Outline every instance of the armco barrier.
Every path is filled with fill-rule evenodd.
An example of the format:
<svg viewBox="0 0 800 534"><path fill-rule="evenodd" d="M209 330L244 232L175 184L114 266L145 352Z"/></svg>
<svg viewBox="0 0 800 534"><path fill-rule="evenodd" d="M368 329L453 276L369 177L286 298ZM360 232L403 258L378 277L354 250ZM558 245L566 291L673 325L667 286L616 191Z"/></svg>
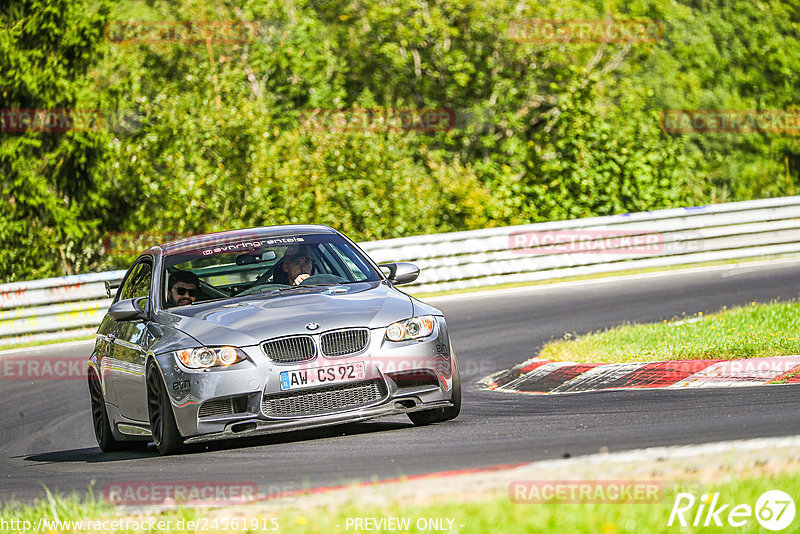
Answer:
<svg viewBox="0 0 800 534"><path fill-rule="evenodd" d="M418 293L548 279L632 269L689 264L710 261L800 253L800 196L688 208L683 208L470 231L419 236L362 243L362 247L376 262L411 261L421 267L421 275L415 283L402 287L409 292ZM125 271L106 272L0 285L0 346L36 340L56 339L89 333L98 325L110 302L105 294L104 281L119 279Z"/></svg>
<svg viewBox="0 0 800 534"><path fill-rule="evenodd" d="M418 293L557 278L622 270L696 263L700 262L795 253L800 251L800 197L779 198L690 208L683 208L462 232L410 237L366 243L361 246L378 262L413 261L422 271L418 281L406 287ZM606 245L608 235L637 236L646 242L648 236L655 236L658 247L643 251L622 243L610 250ZM514 235L537 235L541 244L550 236L550 245L527 251L532 239L520 245ZM569 253L569 244L554 245L552 237L564 237L576 239L571 247L584 249Z"/></svg>
<svg viewBox="0 0 800 534"><path fill-rule="evenodd" d="M0 346L13 344L60 339L93 334L112 300L106 297L105 281L119 279L125 274L124 270L113 271L22 282L0 284Z"/></svg>

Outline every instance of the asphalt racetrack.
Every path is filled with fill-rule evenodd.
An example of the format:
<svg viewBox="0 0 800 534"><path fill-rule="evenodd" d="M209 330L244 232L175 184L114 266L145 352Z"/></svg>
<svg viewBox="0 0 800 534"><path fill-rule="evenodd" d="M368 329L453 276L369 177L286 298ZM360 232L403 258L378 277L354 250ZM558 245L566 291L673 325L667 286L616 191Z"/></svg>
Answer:
<svg viewBox="0 0 800 534"><path fill-rule="evenodd" d="M257 483L262 494L449 470L517 463L595 453L605 447L611 452L653 446L697 444L725 440L794 435L800 427L800 385L731 388L727 389L614 391L560 395L527 395L483 391L475 385L481 378L530 358L549 339L608 327L628 321L647 322L700 312L713 312L724 306L797 298L800 293L800 261L781 261L631 277L435 299L430 302L445 311L460 362L465 387L462 414L452 422L415 428L405 416L352 425L191 446L185 455L160 457L152 445L144 451L102 454L94 441L86 380L0 380L0 454L1 498L27 501L44 495L43 485L61 492L85 492L94 480L94 492L101 495L105 484L138 481L216 481ZM31 349L28 354L89 355L90 343L67 348Z"/></svg>

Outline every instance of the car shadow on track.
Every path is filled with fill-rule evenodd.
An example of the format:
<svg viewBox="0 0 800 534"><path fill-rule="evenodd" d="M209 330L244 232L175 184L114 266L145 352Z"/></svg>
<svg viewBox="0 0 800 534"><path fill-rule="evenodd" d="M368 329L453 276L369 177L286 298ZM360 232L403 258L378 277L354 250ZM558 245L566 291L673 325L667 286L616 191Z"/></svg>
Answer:
<svg viewBox="0 0 800 534"><path fill-rule="evenodd" d="M267 446L337 437L407 429L414 426L412 423L390 422L383 421L354 423L305 430L285 432L274 434L196 443L185 446L181 455L209 452L223 450L232 450L252 447ZM104 453L97 447L93 447L47 452L25 456L25 460L36 462L51 463L101 463L119 461L125 461L158 456L158 452L151 443L147 448L129 451Z"/></svg>

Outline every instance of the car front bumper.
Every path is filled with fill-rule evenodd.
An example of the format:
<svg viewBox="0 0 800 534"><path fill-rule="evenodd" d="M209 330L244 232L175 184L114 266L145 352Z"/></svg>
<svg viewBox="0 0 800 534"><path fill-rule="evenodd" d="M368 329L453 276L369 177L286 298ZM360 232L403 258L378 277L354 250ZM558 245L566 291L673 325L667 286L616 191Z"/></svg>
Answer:
<svg viewBox="0 0 800 534"><path fill-rule="evenodd" d="M437 329L429 338L395 343L384 341L385 329L370 330L370 341L364 351L346 357L328 358L318 355L313 360L292 364L282 364L269 360L260 346L242 347L249 358L229 368L198 371L186 369L170 353L157 356L170 395L178 428L186 443L289 431L360 421L386 416L451 406L453 374L455 363L444 318L437 317ZM285 390L281 388L280 373L287 371L311 371L332 366L345 366L349 364L363 364L364 379ZM350 390L366 384L375 384L373 394L363 402L325 409L329 395L348 395ZM288 413L275 413L266 408L265 399L281 402L295 396L308 405L323 408L298 414L296 407Z"/></svg>

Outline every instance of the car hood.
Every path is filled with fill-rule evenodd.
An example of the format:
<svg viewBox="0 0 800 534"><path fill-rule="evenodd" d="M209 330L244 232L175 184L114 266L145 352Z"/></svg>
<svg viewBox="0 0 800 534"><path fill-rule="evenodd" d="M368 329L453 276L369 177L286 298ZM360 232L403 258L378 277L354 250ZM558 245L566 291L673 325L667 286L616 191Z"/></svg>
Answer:
<svg viewBox="0 0 800 534"><path fill-rule="evenodd" d="M249 296L216 302L203 303L157 312L157 322L172 326L184 332L205 346L222 345L244 346L255 345L267 339L286 335L316 333L347 327L359 327L380 328L413 315L413 305L410 297L386 284L379 282L362 283L302 289L284 293ZM310 323L316 323L320 326L312 331L305 327Z"/></svg>

